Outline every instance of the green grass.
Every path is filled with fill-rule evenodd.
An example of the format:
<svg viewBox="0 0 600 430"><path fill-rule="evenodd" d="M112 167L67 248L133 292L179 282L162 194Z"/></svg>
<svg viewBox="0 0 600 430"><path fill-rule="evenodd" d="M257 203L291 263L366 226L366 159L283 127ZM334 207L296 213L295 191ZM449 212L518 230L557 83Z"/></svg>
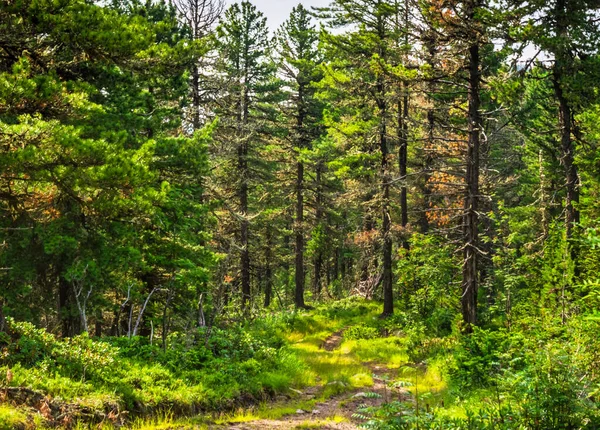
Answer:
<svg viewBox="0 0 600 430"><path fill-rule="evenodd" d="M144 420L140 419L136 420L128 427L132 430L172 430L176 429L183 430L204 430L209 428L208 423L201 418L197 419L174 419L172 415L167 414L148 420L149 419Z"/></svg>
<svg viewBox="0 0 600 430"><path fill-rule="evenodd" d="M294 323L293 330L286 335L294 354L306 365L301 376L306 385L317 385L323 387L321 395L322 399L347 391L358 388L373 386L372 372L364 363L377 363L390 368L397 368L406 361L405 347L401 339L396 337L361 340L344 340L338 349L326 351L320 347L330 335L344 328L376 319L380 311L380 305L373 302L363 302L352 307L338 309L334 307L320 306L310 314L303 314Z"/></svg>
<svg viewBox="0 0 600 430"><path fill-rule="evenodd" d="M258 420L276 420L286 416L295 414L298 409L307 410L311 410L315 407L316 400L293 401L282 403L263 403L257 407L246 409L240 409L232 413L219 414L214 416L213 419L216 424L240 423Z"/></svg>
<svg viewBox="0 0 600 430"><path fill-rule="evenodd" d="M25 412L21 410L5 405L0 405L0 430L4 430L25 429L28 425L28 418Z"/></svg>
<svg viewBox="0 0 600 430"><path fill-rule="evenodd" d="M378 363L390 369L397 368L404 364L408 361L408 357L406 353L406 347L404 338L394 337L383 338L352 340L344 341L341 347L341 352L348 355L352 355L362 362L369 362Z"/></svg>
<svg viewBox="0 0 600 430"><path fill-rule="evenodd" d="M344 328L376 319L380 311L380 304L373 302L361 302L346 308L338 308L330 306L319 306L314 312L301 314L294 322L293 329L285 335L295 355L306 365L301 376L306 385L318 385L324 387L324 397L355 388L371 386L373 382L370 370L362 363L367 362L376 362L390 368L398 367L406 361L404 346L399 338L383 338L353 341L343 341L339 349L329 352L320 347L330 335Z"/></svg>
<svg viewBox="0 0 600 430"><path fill-rule="evenodd" d="M293 428L297 429L319 429L326 428L328 425L346 422L347 420L344 416L335 415L324 419L314 420L307 420L302 422L298 424Z"/></svg>

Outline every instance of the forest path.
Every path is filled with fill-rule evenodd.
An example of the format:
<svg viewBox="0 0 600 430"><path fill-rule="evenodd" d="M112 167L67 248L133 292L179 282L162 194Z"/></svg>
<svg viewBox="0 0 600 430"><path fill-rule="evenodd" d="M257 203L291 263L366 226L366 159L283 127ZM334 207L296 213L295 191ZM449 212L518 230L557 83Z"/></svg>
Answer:
<svg viewBox="0 0 600 430"><path fill-rule="evenodd" d="M359 388L347 389L345 384L340 381L332 381L326 384L308 387L301 391L292 390L300 396L292 400L277 402L267 405L272 409L293 407L290 412L277 419L254 419L251 415L239 422L233 422L213 428L237 430L302 429L325 429L350 430L359 429L358 424L362 421L352 417L362 406L378 406L388 401L400 399L406 400L409 396L407 391L392 391L386 382L392 380L397 371L375 362L360 362L363 374L371 375L373 384ZM347 327L333 333L322 342L319 349L319 354L323 354L332 359L345 354L339 350L343 340L343 335ZM329 397L319 396L328 388L338 388L341 393ZM303 408L296 409L294 405L303 405Z"/></svg>
<svg viewBox="0 0 600 430"><path fill-rule="evenodd" d="M343 340L343 336L344 332L349 328L346 327L332 334L325 340L321 346L323 349L330 352L338 348L341 344Z"/></svg>

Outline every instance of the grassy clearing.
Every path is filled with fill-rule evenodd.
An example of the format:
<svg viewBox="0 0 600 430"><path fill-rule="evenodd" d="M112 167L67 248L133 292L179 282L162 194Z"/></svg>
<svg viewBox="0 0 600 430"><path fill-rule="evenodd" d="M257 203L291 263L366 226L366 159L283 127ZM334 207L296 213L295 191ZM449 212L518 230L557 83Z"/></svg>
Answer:
<svg viewBox="0 0 600 430"><path fill-rule="evenodd" d="M311 313L304 313L295 320L291 330L286 336L291 349L304 365L301 377L306 385L324 387L319 399L326 399L333 395L354 389L373 386L372 372L364 363L375 362L389 368L397 368L407 361L403 339L395 337L353 340L343 340L339 348L332 351L326 351L320 347L330 335L343 329L366 322L376 322L380 309L380 304L372 302L359 302L344 306L321 306Z"/></svg>

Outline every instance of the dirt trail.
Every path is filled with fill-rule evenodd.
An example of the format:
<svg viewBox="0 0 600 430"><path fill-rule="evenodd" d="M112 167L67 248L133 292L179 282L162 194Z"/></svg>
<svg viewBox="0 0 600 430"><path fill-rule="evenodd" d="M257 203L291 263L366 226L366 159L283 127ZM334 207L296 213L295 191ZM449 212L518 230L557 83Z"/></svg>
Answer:
<svg viewBox="0 0 600 430"><path fill-rule="evenodd" d="M386 386L385 380L392 376L392 370L373 363L361 363L372 373L374 384L370 387L352 390L332 397L325 401L316 403L311 410L299 410L295 413L275 420L264 419L240 423L233 423L224 427L233 430L273 430L302 428L340 430L356 430L360 421L351 417L362 405L377 406L387 401L402 399L406 399L408 393L395 391ZM340 346L345 328L328 337L322 345L323 350L333 351ZM308 387L301 395L301 399L309 400L317 396L324 387ZM333 417L345 417L345 422L334 422ZM373 396L368 393L377 393L378 396Z"/></svg>
<svg viewBox="0 0 600 430"><path fill-rule="evenodd" d="M343 335L346 330L349 327L345 327L329 336L323 343L320 348L330 352L336 349L340 346L343 339Z"/></svg>

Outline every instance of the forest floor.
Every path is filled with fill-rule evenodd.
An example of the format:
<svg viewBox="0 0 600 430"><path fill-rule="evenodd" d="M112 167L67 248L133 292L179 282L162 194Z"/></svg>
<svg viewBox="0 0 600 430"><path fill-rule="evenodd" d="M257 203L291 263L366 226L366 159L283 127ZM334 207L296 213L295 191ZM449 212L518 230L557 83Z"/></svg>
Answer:
<svg viewBox="0 0 600 430"><path fill-rule="evenodd" d="M144 339L93 340L86 336L63 340L29 325L15 325L11 338L4 337L4 352L18 354L12 366L0 366L0 430L92 429L171 430L198 430L341 429L373 428L391 418L414 426L409 428L440 428L439 423L457 428L498 428L498 420L522 419L519 401L527 408L538 408L538 397L529 397L543 383L545 400L552 406L557 392L564 400L582 380L579 373L566 374L554 366L569 355L532 355L542 360L543 367L534 367L536 372L558 369L555 379L534 379L530 369L516 369L518 381L505 386L521 389L501 392L498 387L458 385L458 379L493 371L492 362L484 368L479 356L467 364L471 367L456 368L456 354L470 361L473 348L485 348L487 360L497 360L494 350L499 340L511 345L503 357L518 356L526 341L521 334L493 334L483 331L469 343L458 344L456 339L428 337L407 325L404 317L381 320L379 303L348 300L305 311L266 314L240 327L215 330L210 344L198 343L188 349L178 350L178 342L165 352L159 347L143 343ZM580 402L582 423L599 409L590 394L590 401ZM542 428L600 428L595 423L589 426L547 425ZM101 366L96 372L80 373L88 364ZM512 420L507 428L531 428Z"/></svg>
<svg viewBox="0 0 600 430"><path fill-rule="evenodd" d="M256 376L258 361L246 360L238 370L246 374L246 388L256 381L269 381L270 386L276 388L258 395L242 398L237 403L230 397L232 407L216 408L200 415L191 416L173 411L143 414L123 422L126 428L141 430L235 429L239 430L298 429L357 429L369 413L368 408L399 400L411 408L424 393L430 393L427 401L433 406L443 401L447 386L439 367L434 362L415 364L410 362L407 350L409 344L407 336L400 331L382 330L379 317L380 307L378 303L358 302L343 306L324 306L317 309L292 315L285 324L278 324L276 337L284 343L276 353L279 367L267 367ZM115 397L102 392L113 385L85 385L59 375L60 380L46 379L45 386L33 371L44 377L47 373L37 367L14 366L15 380L6 390L28 390L43 397L53 405L56 399L78 406L70 420L74 421L89 409L101 414L107 399L114 401ZM184 385L174 374L157 364L119 358L121 366L129 366L120 378L127 378L125 388L138 383L139 398L152 400L155 395L164 400L186 398L198 388L192 384ZM51 412L36 403L6 399L3 403L0 394L0 429L41 429L53 426L64 427ZM227 360L214 368L215 378L208 381L201 392L228 395L229 380L222 375L241 365ZM99 428L92 423L78 422L77 429ZM101 419L102 428L112 428L108 416ZM89 391L88 398L81 396L84 389ZM92 343L97 347L103 347L104 343ZM61 347L61 340L51 340ZM255 331L253 336L261 336L260 331ZM237 386L231 392L240 392ZM114 372L111 366L107 372Z"/></svg>
<svg viewBox="0 0 600 430"><path fill-rule="evenodd" d="M426 368L417 369L408 362L405 337L394 335L369 339L353 339L345 334L349 329L361 326L365 318L376 318L376 313L371 312L358 318L342 318L331 321L311 316L303 317L308 326L287 334L291 349L305 363L306 385L301 389L290 388L290 395L277 397L258 406L239 410L232 414L214 416L198 425L188 420L188 425L165 427L160 429L188 429L197 428L247 430L290 429L334 429L345 430L358 429L363 420L355 414L365 408L378 406L391 401L414 402L412 379L417 372L420 376L419 389L440 392L444 389L443 382L439 374L429 375Z"/></svg>
<svg viewBox="0 0 600 430"><path fill-rule="evenodd" d="M249 421L210 426L208 428L226 428L234 430L301 429L331 429L346 430L359 429L357 425L361 420L352 417L359 408L370 406L379 406L383 403L390 400L392 396L396 399L408 400L410 396L407 390L392 392L388 386L388 382L393 376L395 370L373 362L362 362L364 374L370 373L373 380L372 385L359 388L353 388L336 395L318 400L324 389L324 386L311 386L297 394L301 397L290 403L286 402L275 403L270 405L272 409L284 408L289 409L289 405L304 404L304 408L299 407L295 410L276 419L253 419L252 415L241 415L237 418ZM345 328L330 335L321 346L322 354L334 357L343 340ZM337 381L327 383L331 386L337 386L341 389L346 388L342 382Z"/></svg>

